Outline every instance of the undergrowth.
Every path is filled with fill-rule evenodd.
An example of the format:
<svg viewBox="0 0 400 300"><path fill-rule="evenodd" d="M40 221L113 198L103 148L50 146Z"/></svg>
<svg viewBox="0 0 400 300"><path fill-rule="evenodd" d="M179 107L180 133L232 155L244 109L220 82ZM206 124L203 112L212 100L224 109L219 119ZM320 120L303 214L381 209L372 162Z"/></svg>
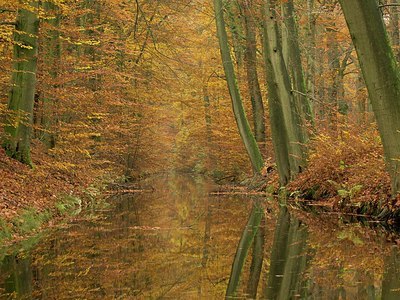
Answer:
<svg viewBox="0 0 400 300"><path fill-rule="evenodd" d="M310 142L310 153L307 169L302 173L292 182L288 185L288 189L292 192L299 192L303 198L314 200L329 199L333 202L338 202L346 198L350 201L355 202L361 202L368 201L382 204L388 202L390 195L390 179L388 174L385 170L385 166L381 142L378 133L372 128L361 133L354 131L341 130L339 136L335 137L324 132L322 132L313 138Z"/></svg>

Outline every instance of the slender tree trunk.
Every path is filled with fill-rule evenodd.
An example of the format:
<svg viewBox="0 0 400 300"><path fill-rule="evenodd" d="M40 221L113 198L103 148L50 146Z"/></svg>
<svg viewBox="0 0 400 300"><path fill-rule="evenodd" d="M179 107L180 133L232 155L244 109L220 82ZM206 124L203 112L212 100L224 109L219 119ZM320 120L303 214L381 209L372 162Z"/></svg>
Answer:
<svg viewBox="0 0 400 300"><path fill-rule="evenodd" d="M247 81L250 95L253 113L254 131L256 141L260 143L265 143L266 138L265 133L265 112L258 78L257 65L257 52L256 54L257 46L254 19L252 15L253 5L253 0L243 0L243 11L245 24L246 40L245 58L247 75Z"/></svg>
<svg viewBox="0 0 400 300"><path fill-rule="evenodd" d="M242 273L242 270L248 254L248 252L252 244L257 233L264 214L262 207L259 203L254 204L254 205L245 228L244 229L240 240L237 249L232 267L231 273L228 285L226 292L226 298L231 298L236 296L237 288L239 285L240 278Z"/></svg>
<svg viewBox="0 0 400 300"><path fill-rule="evenodd" d="M223 14L223 9L222 0L214 0L214 6L218 36L222 60L232 104L234 114L241 138L245 146L252 165L253 171L256 175L260 172L263 166L263 161L262 156L255 139L251 131L243 106L240 93L237 82L233 64L231 57L230 52Z"/></svg>
<svg viewBox="0 0 400 300"><path fill-rule="evenodd" d="M328 96L328 124L329 128L335 132L337 131L338 122L338 118L337 114L338 110L338 106L339 80L340 80L339 75L340 64L339 57L339 46L337 40L337 30L335 27L335 20L332 20L327 29L327 47L328 49L327 54L329 75Z"/></svg>
<svg viewBox="0 0 400 300"><path fill-rule="evenodd" d="M396 6L391 7L390 12L390 33L392 44L397 62L400 62L400 38L399 17L399 7L400 1L398 0L391 0L391 2L389 3L396 5Z"/></svg>
<svg viewBox="0 0 400 300"><path fill-rule="evenodd" d="M49 14L49 18L46 21L51 27L46 36L43 47L46 51L46 63L52 82L53 83L45 88L51 90L50 95L47 91L43 91L42 95L42 110L41 125L43 129L43 134L41 138L45 145L49 148L54 148L56 141L54 124L57 124L57 115L55 109L57 101L54 96L54 89L56 86L54 83L58 76L59 64L61 57L60 34L59 30L60 24L60 15L58 11L60 9L52 2L47 1L42 3L44 10Z"/></svg>
<svg viewBox="0 0 400 300"><path fill-rule="evenodd" d="M306 152L305 143L305 135L303 131L299 114L296 108L295 102L291 88L291 83L288 71L282 53L282 48L277 21L276 22L275 2L265 0L263 12L264 36L264 55L266 63L268 91L269 95L268 100L270 104L271 124L275 154L280 175L281 183L285 184L298 173L301 171L305 164ZM284 149L285 142L287 150ZM289 166L289 170L284 169Z"/></svg>
<svg viewBox="0 0 400 300"><path fill-rule="evenodd" d="M7 136L3 145L8 155L28 165L32 165L30 154L31 124L32 124L34 100L36 88L37 52L38 47L37 42L39 24L38 13L38 1L34 0L29 2L30 9L22 8L18 9L16 24L16 29L13 36L14 42L14 57L12 81L12 87L9 98L8 107L11 113L7 121L5 129Z"/></svg>
<svg viewBox="0 0 400 300"><path fill-rule="evenodd" d="M306 43L308 44L307 59L307 71L306 76L307 94L311 97L309 98L315 99L315 80L316 68L315 64L316 56L316 18L314 12L314 0L307 0L307 17L308 15L306 33L307 31L307 39ZM312 111L314 111L314 104L311 108Z"/></svg>
<svg viewBox="0 0 400 300"><path fill-rule="evenodd" d="M262 269L264 253L265 238L264 234L265 230L265 219L263 216L260 225L254 238L252 259L250 269L250 273L248 282L247 287L247 295L252 299L256 299L258 286Z"/></svg>
<svg viewBox="0 0 400 300"><path fill-rule="evenodd" d="M376 117L388 168L391 178L393 197L400 191L400 104L399 100L400 92L400 80L399 69L392 50L386 33L385 26L376 0L351 0L353 1L340 0L341 5L356 49L374 113Z"/></svg>
<svg viewBox="0 0 400 300"><path fill-rule="evenodd" d="M231 34L232 39L232 43L234 55L237 66L241 66L243 61L243 56L244 48L242 43L243 35L241 25L239 20L238 22L238 17L239 13L237 1L224 1L224 7L226 11L227 15L227 25Z"/></svg>

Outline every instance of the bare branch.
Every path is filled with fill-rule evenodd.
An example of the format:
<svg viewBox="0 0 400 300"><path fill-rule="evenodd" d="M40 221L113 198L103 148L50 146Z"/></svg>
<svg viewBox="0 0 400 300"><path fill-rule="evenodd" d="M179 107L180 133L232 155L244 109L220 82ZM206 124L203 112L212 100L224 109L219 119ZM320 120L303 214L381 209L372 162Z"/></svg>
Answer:
<svg viewBox="0 0 400 300"><path fill-rule="evenodd" d="M15 10L7 8L0 8L0 15L1 13L10 12L17 12Z"/></svg>
<svg viewBox="0 0 400 300"><path fill-rule="evenodd" d="M6 21L2 21L4 22L0 22L0 27L2 25L11 26L15 26L18 24L16 22Z"/></svg>
<svg viewBox="0 0 400 300"><path fill-rule="evenodd" d="M378 6L379 8L390 7L400 6L400 4L382 4Z"/></svg>

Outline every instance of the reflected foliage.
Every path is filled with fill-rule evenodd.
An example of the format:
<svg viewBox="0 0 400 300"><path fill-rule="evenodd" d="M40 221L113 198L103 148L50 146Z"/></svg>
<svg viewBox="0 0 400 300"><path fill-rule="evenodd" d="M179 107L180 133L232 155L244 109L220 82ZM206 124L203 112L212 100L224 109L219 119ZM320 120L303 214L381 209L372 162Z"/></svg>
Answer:
<svg viewBox="0 0 400 300"><path fill-rule="evenodd" d="M154 192L131 195L121 195L110 199L110 209L97 211L96 217L80 219L42 238L38 244L31 245L21 252L8 251L0 257L0 299L213 299L233 298L270 299L399 299L399 251L386 243L386 238L360 226L339 225L330 222L328 217L318 218L283 207L277 207L261 199L230 195L217 197L209 194L213 186L203 178L171 174L164 177L152 179L144 184L154 186Z"/></svg>

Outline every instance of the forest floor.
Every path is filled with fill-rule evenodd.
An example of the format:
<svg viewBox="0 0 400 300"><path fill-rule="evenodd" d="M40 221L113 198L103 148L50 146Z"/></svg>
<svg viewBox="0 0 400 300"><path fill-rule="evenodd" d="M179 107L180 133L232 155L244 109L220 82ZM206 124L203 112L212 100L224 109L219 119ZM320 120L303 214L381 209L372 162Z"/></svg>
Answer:
<svg viewBox="0 0 400 300"><path fill-rule="evenodd" d="M51 225L50 220L62 215L59 206L57 210L57 203L62 203L63 199L78 199L85 196L85 189L91 185L98 177L98 170L92 170L86 166L84 170L78 166L73 168L66 164L62 164L42 147L40 143L33 142L31 152L34 167L31 168L7 156L4 150L0 147L0 244L3 238L8 242L16 241L30 233L31 229L34 233L44 224ZM65 209L65 200L63 206Z"/></svg>
<svg viewBox="0 0 400 300"><path fill-rule="evenodd" d="M320 134L311 141L309 162L305 171L297 176L286 188L288 199L307 209L311 209L316 212L332 211L346 213L350 215L370 217L400 225L400 197L390 198L390 179L386 171L380 142L372 130L363 134L343 134L338 138L333 138L328 135ZM102 178L106 171L87 164L72 166L66 163L60 163L60 160L44 149L40 142L33 141L32 148L33 169L8 157L0 147L0 241L14 242L31 233L39 230L42 225L49 226L54 218L66 216L63 211L68 206L67 199L81 199L84 207L90 193L101 193L105 183L109 183L111 177ZM277 171L266 174L266 183L261 185L271 194L278 193L279 187ZM38 223L31 219L39 219Z"/></svg>

